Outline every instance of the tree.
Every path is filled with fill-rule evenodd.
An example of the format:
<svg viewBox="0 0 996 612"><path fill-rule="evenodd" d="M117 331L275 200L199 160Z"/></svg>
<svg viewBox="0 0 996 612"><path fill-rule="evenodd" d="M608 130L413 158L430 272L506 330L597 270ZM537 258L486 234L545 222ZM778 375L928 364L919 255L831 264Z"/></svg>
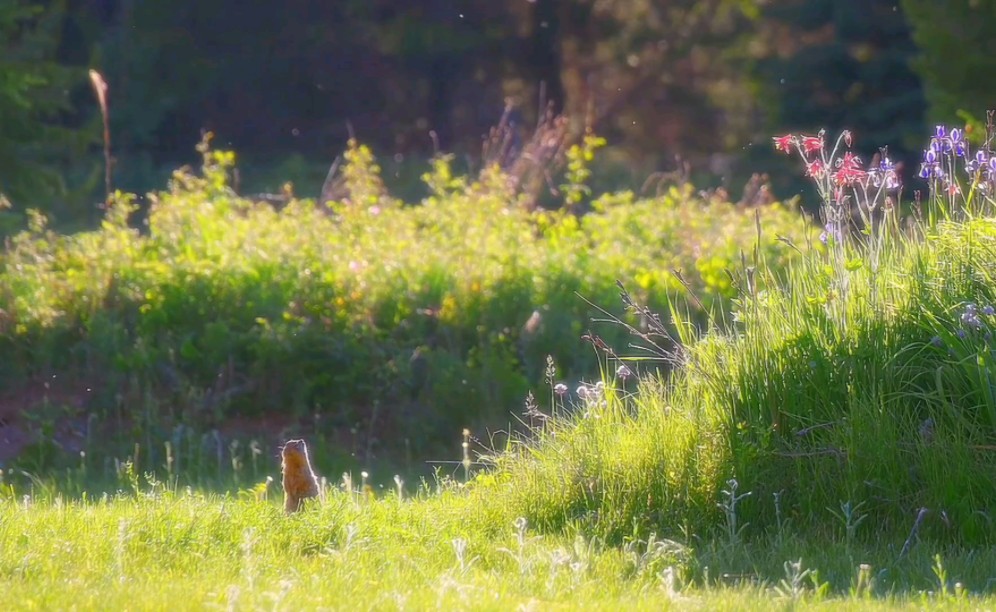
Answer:
<svg viewBox="0 0 996 612"><path fill-rule="evenodd" d="M816 130L822 127L835 134L843 129L854 130L861 143L872 150L887 145L896 156L909 155L918 148L922 139L925 103L919 79L908 66L916 51L906 19L893 0L775 0L765 10L762 17L768 43L765 56L758 65L766 96L773 101L769 125L782 130Z"/></svg>
<svg viewBox="0 0 996 612"><path fill-rule="evenodd" d="M0 123L0 191L16 203L29 202L34 205L65 194L68 189L60 171L60 163L80 154L87 144L87 134L63 126L63 116L70 111L68 91L84 82L85 72L57 64L56 57L63 16L62 4L56 3L43 8L21 0L5 0L0 3Z"/></svg>
<svg viewBox="0 0 996 612"><path fill-rule="evenodd" d="M902 7L907 14L913 29L913 37L919 50L912 65L923 80L930 109L930 117L938 122L952 122L957 117L984 120L986 111L996 107L996 82L991 77L996 71L996 39L992 36L996 27L996 2L989 0L948 0L944 2L929 0L902 0Z"/></svg>

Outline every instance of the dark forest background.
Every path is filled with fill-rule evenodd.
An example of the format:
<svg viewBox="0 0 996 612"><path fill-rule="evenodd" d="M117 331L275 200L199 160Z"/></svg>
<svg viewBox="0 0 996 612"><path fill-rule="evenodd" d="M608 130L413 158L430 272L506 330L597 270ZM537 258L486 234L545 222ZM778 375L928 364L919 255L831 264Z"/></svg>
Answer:
<svg viewBox="0 0 996 612"><path fill-rule="evenodd" d="M351 134L374 148L399 193L414 190L425 159L440 147L471 167L480 159L482 139L510 104L514 121L529 127L547 110L567 116L576 135L588 127L610 142L595 176L606 187L639 185L654 172L688 171L702 184L724 185L736 193L753 171L778 169L769 141L773 132L849 128L869 151L888 144L893 156L913 167L930 122L978 123L996 98L996 40L987 34L996 24L996 0L959 0L334 0L147 2L132 0L0 0L0 190L16 208L35 205L66 221L102 197L101 118L86 72L94 67L108 83L115 187L142 192L162 186L173 167L196 160L194 147L204 129L215 132L217 146L238 151L245 190L267 191L291 179L299 195L316 196L328 169ZM791 196L796 185L775 183L776 194Z"/></svg>

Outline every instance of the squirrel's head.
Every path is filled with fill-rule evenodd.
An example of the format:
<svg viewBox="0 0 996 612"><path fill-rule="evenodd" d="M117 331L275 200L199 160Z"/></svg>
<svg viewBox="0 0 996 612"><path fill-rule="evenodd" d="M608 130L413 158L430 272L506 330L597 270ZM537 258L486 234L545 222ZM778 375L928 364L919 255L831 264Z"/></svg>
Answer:
<svg viewBox="0 0 996 612"><path fill-rule="evenodd" d="M301 439L296 439L292 440L288 440L281 448L281 452L284 456L295 453L307 453L307 447L305 441Z"/></svg>

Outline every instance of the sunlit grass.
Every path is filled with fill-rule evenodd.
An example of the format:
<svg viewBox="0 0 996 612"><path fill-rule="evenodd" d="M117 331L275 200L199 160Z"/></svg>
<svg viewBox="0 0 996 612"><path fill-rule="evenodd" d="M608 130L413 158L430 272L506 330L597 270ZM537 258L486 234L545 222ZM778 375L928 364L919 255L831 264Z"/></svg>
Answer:
<svg viewBox="0 0 996 612"><path fill-rule="evenodd" d="M434 609L454 606L467 609L506 609L517 606L572 609L688 609L739 609L838 602L864 609L929 605L949 609L972 609L996 604L975 594L988 590L996 551L933 550L925 543L900 560L890 542L853 546L830 542L811 543L791 537L734 544L635 539L616 547L580 534L541 534L523 520L506 521L507 513L486 507L487 501L453 489L428 499L401 501L393 497L377 500L331 491L325 504L288 518L274 500L211 496L155 489L150 493L79 502L25 498L0 501L0 580L7 609L197 609L217 607L284 609Z"/></svg>

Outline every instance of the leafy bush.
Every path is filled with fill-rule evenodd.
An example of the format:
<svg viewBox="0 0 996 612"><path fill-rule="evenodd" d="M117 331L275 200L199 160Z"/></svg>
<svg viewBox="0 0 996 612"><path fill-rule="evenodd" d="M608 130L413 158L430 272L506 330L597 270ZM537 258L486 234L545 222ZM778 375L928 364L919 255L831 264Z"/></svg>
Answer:
<svg viewBox="0 0 996 612"><path fill-rule="evenodd" d="M803 246L807 224L790 205L744 210L678 185L660 197L645 200L628 193L601 196L583 217L571 211L533 210L497 166L474 178L453 176L447 157L438 157L424 180L432 193L418 206L405 205L385 193L367 148L353 143L344 169L345 197L326 206L295 199L281 209L237 197L228 185L234 154L210 149L203 144L203 174L176 171L168 190L151 195L146 232L131 226L135 199L118 193L99 230L69 235L54 234L37 214L31 228L10 241L0 272L0 306L3 310L0 375L8 385L55 372L105 390L96 407L137 404L146 393L159 394L170 411L151 420L161 428L180 421L204 427L232 415L273 411L300 416L320 411L339 424L401 431L419 452L466 425L506 418L545 374L547 355L552 355L562 377L597 377L598 357L578 340L596 311L576 294L600 305L618 305L617 279L638 279L638 296L655 307L687 310L697 321L728 306L735 293L725 273L756 240L755 213L774 231L756 246L774 266L787 265L799 252L774 238L776 234ZM671 269L679 269L698 301L688 302ZM622 343L623 331L607 329L606 341Z"/></svg>

